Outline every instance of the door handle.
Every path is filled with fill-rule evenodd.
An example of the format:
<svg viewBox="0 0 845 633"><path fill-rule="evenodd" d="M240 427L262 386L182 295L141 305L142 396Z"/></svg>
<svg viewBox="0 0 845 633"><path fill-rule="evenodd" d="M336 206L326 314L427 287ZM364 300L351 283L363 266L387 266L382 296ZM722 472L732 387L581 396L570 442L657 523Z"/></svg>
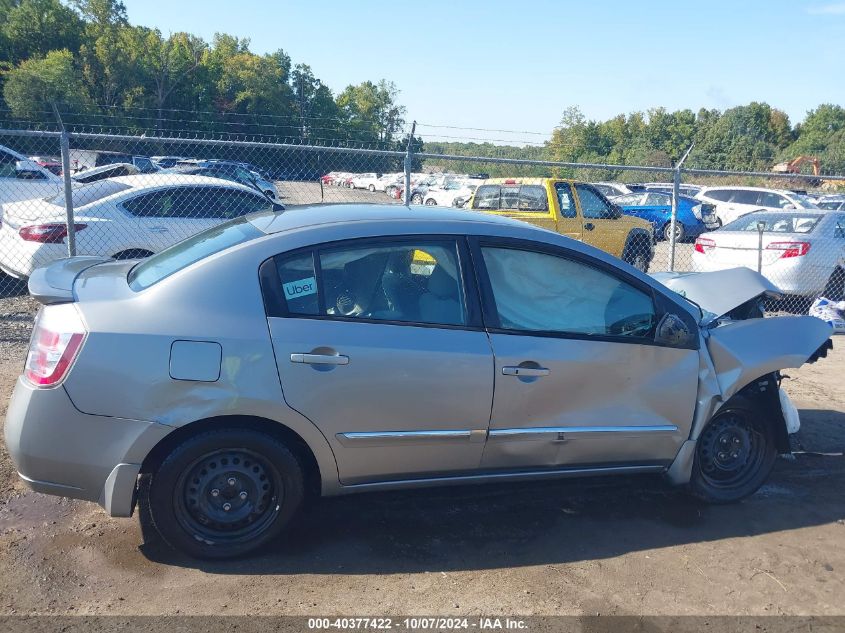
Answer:
<svg viewBox="0 0 845 633"><path fill-rule="evenodd" d="M297 353L292 353L289 360L293 363L300 363L322 365L349 365L349 357L344 355L329 355L319 354Z"/></svg>
<svg viewBox="0 0 845 633"><path fill-rule="evenodd" d="M538 367L540 368L515 366L504 366L502 369L502 374L508 376L531 377L540 377L550 375L550 370L546 368Z"/></svg>
<svg viewBox="0 0 845 633"><path fill-rule="evenodd" d="M588 231L590 231L594 230L595 226L593 223L592 223L589 222L584 224L584 229Z"/></svg>
<svg viewBox="0 0 845 633"><path fill-rule="evenodd" d="M157 227L151 227L148 229L150 232L157 233L165 233L170 231L167 227L155 226Z"/></svg>

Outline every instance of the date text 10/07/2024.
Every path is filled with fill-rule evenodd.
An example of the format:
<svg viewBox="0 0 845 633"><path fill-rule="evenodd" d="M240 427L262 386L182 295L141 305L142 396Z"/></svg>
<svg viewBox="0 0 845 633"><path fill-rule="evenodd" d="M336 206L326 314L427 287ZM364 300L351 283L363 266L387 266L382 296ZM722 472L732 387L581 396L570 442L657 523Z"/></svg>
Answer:
<svg viewBox="0 0 845 633"><path fill-rule="evenodd" d="M525 620L506 617L478 617L474 618L456 617L408 617L402 618L380 617L355 617L321 618L308 618L308 630L406 630L410 631L423 630L478 630L482 631L493 630L524 630L528 628Z"/></svg>

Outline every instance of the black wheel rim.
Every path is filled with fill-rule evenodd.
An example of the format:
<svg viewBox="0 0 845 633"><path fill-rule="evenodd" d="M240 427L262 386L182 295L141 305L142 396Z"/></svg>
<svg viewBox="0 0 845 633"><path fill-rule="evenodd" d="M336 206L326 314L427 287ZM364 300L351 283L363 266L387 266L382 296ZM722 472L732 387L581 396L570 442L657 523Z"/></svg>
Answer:
<svg viewBox="0 0 845 633"><path fill-rule="evenodd" d="M730 412L723 415L709 424L700 437L698 444L698 455L701 474L708 484L716 488L727 490L743 487L758 474L759 470L765 459L766 439L763 433L743 414Z"/></svg>
<svg viewBox="0 0 845 633"><path fill-rule="evenodd" d="M181 525L196 538L205 542L237 544L255 539L269 527L279 510L283 495L283 486L277 470L269 465L260 455L247 449L226 449L206 454L193 462L179 478L174 493L176 516Z"/></svg>

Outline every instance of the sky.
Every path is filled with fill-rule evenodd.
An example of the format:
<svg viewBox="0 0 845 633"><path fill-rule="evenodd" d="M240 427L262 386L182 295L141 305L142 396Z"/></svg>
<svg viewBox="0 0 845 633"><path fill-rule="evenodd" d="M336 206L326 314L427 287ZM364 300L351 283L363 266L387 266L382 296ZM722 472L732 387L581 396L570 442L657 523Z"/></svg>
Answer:
<svg viewBox="0 0 845 633"><path fill-rule="evenodd" d="M309 63L315 75L337 94L347 85L382 78L393 81L400 91L399 101L407 108L407 121L417 120L419 133L431 140L491 139L519 142L544 142L568 106L578 105L588 119L601 119L660 106L670 109L726 108L761 100L785 111L793 123L803 119L807 111L822 103L845 104L845 3L820 0L507 0L424 0L415 3L395 0L321 1L237 0L124 0L131 23L158 28L165 34L186 30L210 41L216 31L250 39L252 52L263 53L283 49L295 63Z"/></svg>

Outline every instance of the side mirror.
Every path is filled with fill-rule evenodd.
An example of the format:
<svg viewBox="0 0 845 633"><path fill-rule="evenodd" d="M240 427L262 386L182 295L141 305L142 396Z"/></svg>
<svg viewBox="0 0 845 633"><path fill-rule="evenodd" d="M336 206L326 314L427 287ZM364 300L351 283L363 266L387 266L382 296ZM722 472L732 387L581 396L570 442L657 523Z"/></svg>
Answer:
<svg viewBox="0 0 845 633"><path fill-rule="evenodd" d="M607 213L607 219L617 219L621 218L624 214L622 210L618 205L613 203L609 203L610 205L609 210Z"/></svg>
<svg viewBox="0 0 845 633"><path fill-rule="evenodd" d="M655 342L674 347L687 347L693 343L694 334L683 320L675 314L667 313L661 319L656 328Z"/></svg>
<svg viewBox="0 0 845 633"><path fill-rule="evenodd" d="M793 204L788 204L783 207L784 210L795 210L796 208L797 207Z"/></svg>
<svg viewBox="0 0 845 633"><path fill-rule="evenodd" d="M277 203L273 203L272 208L273 212L280 212L285 211L285 207L283 204Z"/></svg>

